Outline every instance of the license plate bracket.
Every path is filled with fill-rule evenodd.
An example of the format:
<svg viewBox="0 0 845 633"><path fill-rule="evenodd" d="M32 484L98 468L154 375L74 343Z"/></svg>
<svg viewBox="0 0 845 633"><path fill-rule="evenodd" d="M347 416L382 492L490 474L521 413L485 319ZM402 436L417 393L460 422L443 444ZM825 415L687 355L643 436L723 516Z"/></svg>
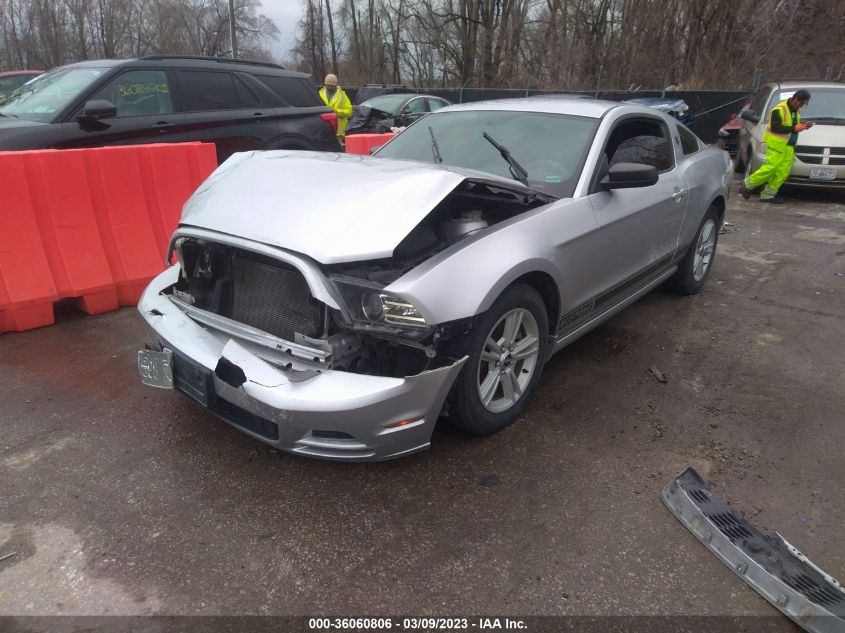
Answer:
<svg viewBox="0 0 845 633"><path fill-rule="evenodd" d="M205 367L181 355L175 355L173 364L174 386L177 390L187 395L205 407L212 405L217 401L213 373Z"/></svg>
<svg viewBox="0 0 845 633"><path fill-rule="evenodd" d="M836 170L831 168L814 168L810 170L810 180L817 180L828 181L835 180L836 176Z"/></svg>

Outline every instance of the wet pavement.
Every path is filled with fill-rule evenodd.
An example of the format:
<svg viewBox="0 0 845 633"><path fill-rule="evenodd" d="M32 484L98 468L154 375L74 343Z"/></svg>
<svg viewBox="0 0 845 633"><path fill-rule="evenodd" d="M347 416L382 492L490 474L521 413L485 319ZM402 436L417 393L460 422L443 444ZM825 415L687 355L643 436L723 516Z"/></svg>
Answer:
<svg viewBox="0 0 845 633"><path fill-rule="evenodd" d="M674 475L690 464L713 482L713 492L764 530L776 530L835 577L845 580L845 352L845 196L790 192L782 208L732 197L713 272L703 293L688 299L657 290L554 357L547 366L537 394L519 423L488 439L469 437L439 424L430 451L386 464L343 464L310 460L277 452L239 433L178 394L143 388L135 373L135 354L145 335L133 308L91 318L67 308L53 327L0 337L0 483L0 555L18 553L0 562L0 614L536 614L695 614L772 615L777 613L702 546L661 504L658 493ZM649 370L653 365L669 379L661 384Z"/></svg>

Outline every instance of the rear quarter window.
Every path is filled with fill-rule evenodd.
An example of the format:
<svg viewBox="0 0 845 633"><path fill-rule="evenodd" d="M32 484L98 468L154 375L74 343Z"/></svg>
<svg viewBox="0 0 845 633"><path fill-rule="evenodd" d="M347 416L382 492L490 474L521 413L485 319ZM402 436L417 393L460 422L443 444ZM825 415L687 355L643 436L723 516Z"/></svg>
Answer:
<svg viewBox="0 0 845 633"><path fill-rule="evenodd" d="M689 155L699 151L700 147L698 139L689 129L682 125L678 125L678 130L680 135L682 150L684 155Z"/></svg>
<svg viewBox="0 0 845 633"><path fill-rule="evenodd" d="M312 85L308 79L297 77L287 77L268 75L254 75L254 77L260 81L283 99L285 103L297 107L306 107L323 105L317 91Z"/></svg>

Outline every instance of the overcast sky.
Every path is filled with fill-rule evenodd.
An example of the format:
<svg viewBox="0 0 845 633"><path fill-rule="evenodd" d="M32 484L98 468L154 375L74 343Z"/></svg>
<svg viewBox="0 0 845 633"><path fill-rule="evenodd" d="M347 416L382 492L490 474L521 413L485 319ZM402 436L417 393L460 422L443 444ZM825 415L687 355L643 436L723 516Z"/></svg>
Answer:
<svg viewBox="0 0 845 633"><path fill-rule="evenodd" d="M279 38L272 47L272 52L278 57L287 61L291 61L290 50L294 43L296 26L302 16L303 4L300 0L262 0L262 7L258 10L274 21L280 32Z"/></svg>

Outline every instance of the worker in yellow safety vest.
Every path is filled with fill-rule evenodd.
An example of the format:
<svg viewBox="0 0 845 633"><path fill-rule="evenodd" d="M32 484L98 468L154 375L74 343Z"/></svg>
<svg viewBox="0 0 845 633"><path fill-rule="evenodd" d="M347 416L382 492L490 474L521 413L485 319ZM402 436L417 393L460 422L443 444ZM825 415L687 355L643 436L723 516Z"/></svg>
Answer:
<svg viewBox="0 0 845 633"><path fill-rule="evenodd" d="M324 103L337 114L337 133L338 141L343 145L347 120L352 116L352 105L350 100L342 88L338 87L338 80L335 74L327 74L324 80L324 85L319 94Z"/></svg>
<svg viewBox="0 0 845 633"><path fill-rule="evenodd" d="M764 136L766 161L760 168L746 176L740 188L741 195L748 200L756 189L763 187L760 197L761 202L780 204L782 200L776 194L789 175L793 164L794 150L799 133L813 126L813 121L802 122L799 112L810 100L810 94L805 88L795 92L792 97L778 103L773 109Z"/></svg>

